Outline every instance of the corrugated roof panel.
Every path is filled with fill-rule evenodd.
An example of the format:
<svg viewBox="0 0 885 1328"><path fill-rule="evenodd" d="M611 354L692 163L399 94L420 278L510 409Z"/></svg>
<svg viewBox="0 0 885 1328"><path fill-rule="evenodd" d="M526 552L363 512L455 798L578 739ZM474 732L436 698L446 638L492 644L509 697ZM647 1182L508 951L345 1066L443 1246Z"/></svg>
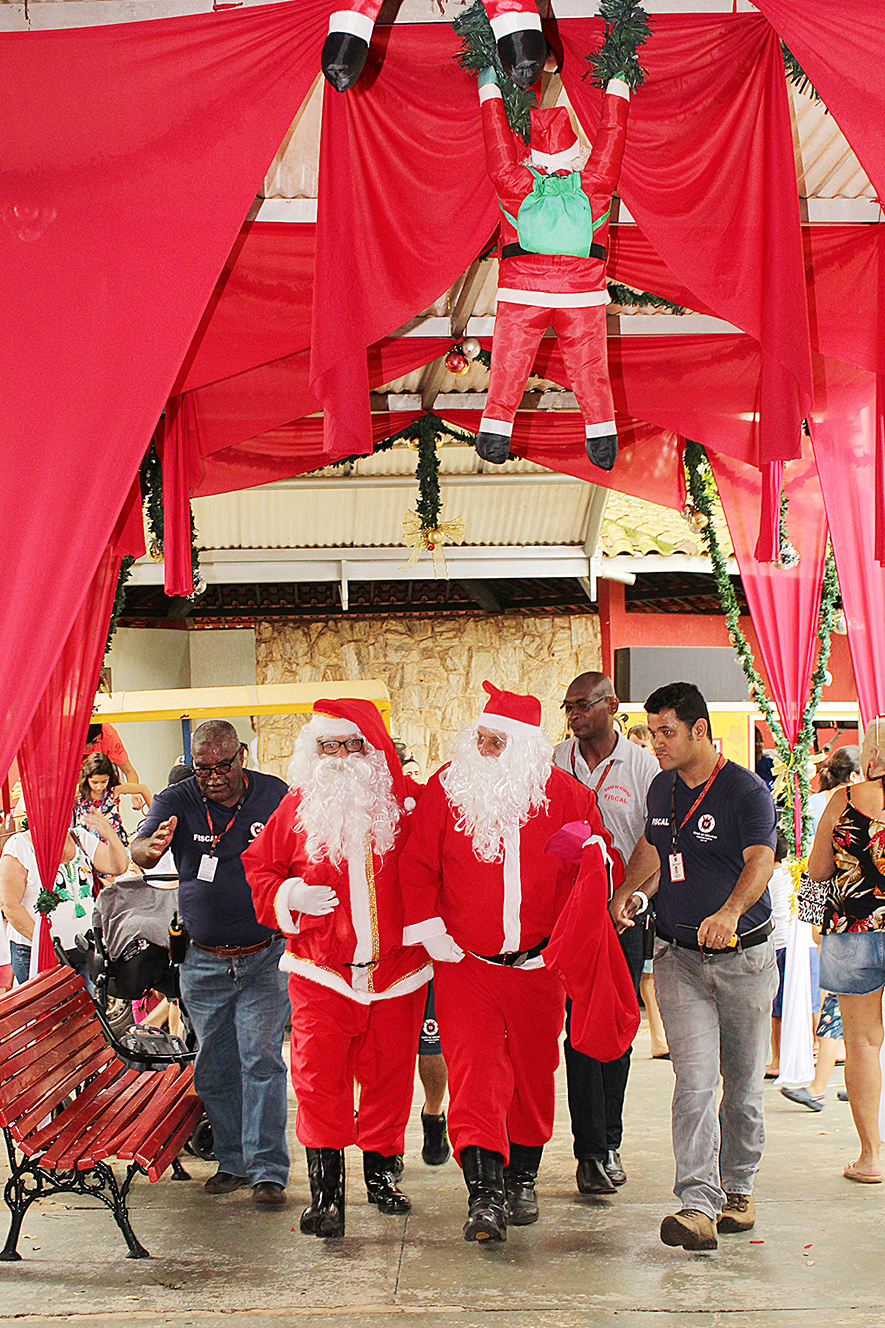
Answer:
<svg viewBox="0 0 885 1328"><path fill-rule="evenodd" d="M402 521L407 509L414 509L419 490L406 486L373 490L345 481L334 487L249 490L194 500L194 512L199 544L207 548L228 549L355 547L387 547L402 544ZM516 492L511 484L474 485L442 482L443 521L462 517L467 524L465 543L473 545L543 545L582 544L592 486L563 477L562 482L533 485L529 479Z"/></svg>

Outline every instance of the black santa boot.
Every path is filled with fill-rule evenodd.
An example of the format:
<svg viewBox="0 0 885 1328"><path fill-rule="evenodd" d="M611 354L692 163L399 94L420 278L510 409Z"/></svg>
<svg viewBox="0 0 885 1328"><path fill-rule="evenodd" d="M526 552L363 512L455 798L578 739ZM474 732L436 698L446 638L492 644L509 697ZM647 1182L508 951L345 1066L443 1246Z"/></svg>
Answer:
<svg viewBox="0 0 885 1328"><path fill-rule="evenodd" d="M358 35L344 31L330 31L326 38L321 53L321 68L328 82L339 92L344 92L357 82L365 64L368 52L368 42Z"/></svg>
<svg viewBox="0 0 885 1328"><path fill-rule="evenodd" d="M526 90L532 87L540 77L547 58L547 42L542 32L535 29L524 29L502 36L496 43L497 51L505 72L520 88Z"/></svg>
<svg viewBox="0 0 885 1328"><path fill-rule="evenodd" d="M312 1198L311 1205L302 1212L299 1229L304 1233L326 1238L339 1238L345 1235L345 1164L343 1151L326 1148L317 1149L307 1148L308 1172Z"/></svg>
<svg viewBox="0 0 885 1328"><path fill-rule="evenodd" d="M503 1172L506 1197L507 1224L516 1226L529 1225L538 1220L539 1212L535 1188L535 1184L544 1146L521 1145L510 1142L510 1159Z"/></svg>
<svg viewBox="0 0 885 1328"><path fill-rule="evenodd" d="M379 1211L388 1215L408 1214L411 1210L411 1204L407 1196L398 1188L396 1173L398 1155L386 1156L374 1151L364 1151L363 1156L363 1163L368 1202L377 1204Z"/></svg>
<svg viewBox="0 0 885 1328"><path fill-rule="evenodd" d="M465 1241L506 1241L506 1221L503 1164L503 1158L500 1153L470 1145L461 1151L460 1160L469 1196L468 1218L463 1229Z"/></svg>

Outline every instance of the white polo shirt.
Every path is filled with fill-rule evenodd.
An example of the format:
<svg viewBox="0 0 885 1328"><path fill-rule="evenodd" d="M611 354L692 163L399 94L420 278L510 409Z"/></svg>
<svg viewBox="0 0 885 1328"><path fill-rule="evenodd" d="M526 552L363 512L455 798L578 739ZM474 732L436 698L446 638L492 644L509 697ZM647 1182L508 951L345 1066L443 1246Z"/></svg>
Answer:
<svg viewBox="0 0 885 1328"><path fill-rule="evenodd" d="M652 754L617 731L614 751L591 770L580 751L578 740L572 737L558 744L554 750L554 764L594 791L603 821L626 865L645 828L647 791L652 781L660 772L660 766Z"/></svg>

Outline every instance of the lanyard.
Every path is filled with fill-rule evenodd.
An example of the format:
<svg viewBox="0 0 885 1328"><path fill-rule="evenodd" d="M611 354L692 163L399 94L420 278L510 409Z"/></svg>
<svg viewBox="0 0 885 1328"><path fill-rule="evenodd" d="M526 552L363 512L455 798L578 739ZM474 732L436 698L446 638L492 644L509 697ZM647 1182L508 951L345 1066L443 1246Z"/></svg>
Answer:
<svg viewBox="0 0 885 1328"><path fill-rule="evenodd" d="M592 789L594 795L598 795L599 790L609 773L615 761L615 757L612 757L609 761L598 780ZM571 750L570 757L572 773L575 778L578 778L576 770L576 752L578 749L578 743L576 739Z"/></svg>
<svg viewBox="0 0 885 1328"><path fill-rule="evenodd" d="M234 810L230 820L221 832L215 833L208 807L207 798L203 798L209 830L212 837L209 853L210 857L214 856L216 847L221 839L233 825L247 795L248 791L248 776L244 773L244 779L245 785L243 793Z"/></svg>
<svg viewBox="0 0 885 1328"><path fill-rule="evenodd" d="M725 758L721 754L711 774L688 812L687 812L677 830L675 823L676 819L675 810L675 793L678 774L674 774L674 779L671 792L671 803L670 824L672 839L672 849L674 853L678 835L695 812L725 763Z"/></svg>

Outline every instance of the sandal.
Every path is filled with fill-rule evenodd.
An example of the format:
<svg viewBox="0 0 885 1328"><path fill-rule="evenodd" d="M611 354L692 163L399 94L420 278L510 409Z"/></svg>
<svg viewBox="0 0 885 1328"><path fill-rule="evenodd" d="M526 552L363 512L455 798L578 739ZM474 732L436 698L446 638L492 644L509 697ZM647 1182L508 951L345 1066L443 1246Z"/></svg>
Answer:
<svg viewBox="0 0 885 1328"><path fill-rule="evenodd" d="M848 1163L843 1170L843 1176L847 1179L860 1183L867 1184L873 1184L882 1183L882 1174L874 1175L861 1172L857 1170L854 1163Z"/></svg>

